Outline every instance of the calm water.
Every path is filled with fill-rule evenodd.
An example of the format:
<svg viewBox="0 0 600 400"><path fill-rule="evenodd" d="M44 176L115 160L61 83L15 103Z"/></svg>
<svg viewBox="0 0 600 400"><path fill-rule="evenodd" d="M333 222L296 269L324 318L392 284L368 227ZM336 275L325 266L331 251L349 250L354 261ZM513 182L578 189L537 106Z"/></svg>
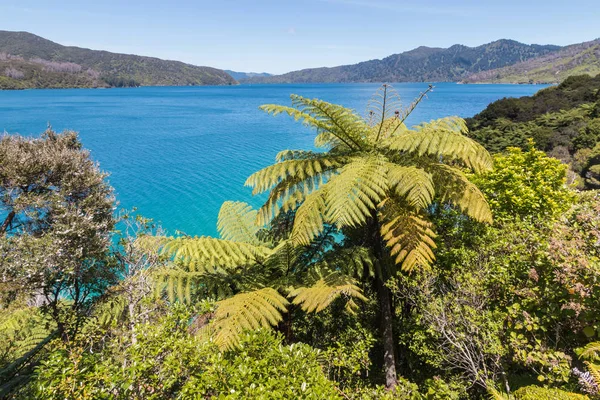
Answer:
<svg viewBox="0 0 600 400"><path fill-rule="evenodd" d="M309 97L316 97L352 108L363 113L367 102L379 84L321 84L316 85L247 85L227 87L149 87L130 89L95 90L91 89L57 90L0 91L0 129L10 133L37 135L44 131L49 122L56 131L70 129L78 131L85 146L100 163L102 169L110 173L110 183L115 187L120 206L127 209L136 207L141 214L159 221L171 233L178 230L194 235L215 234L217 213L224 200L241 200L259 205L262 199L252 198L250 189L243 186L245 179L253 172L271 163L278 151L288 148L312 148L313 132L283 116L271 117L258 110L258 106L265 103L289 104L289 94L294 93ZM500 98L530 95L544 87L525 85L460 85L441 82L409 118L408 123L412 124L448 115L471 116L482 110L491 102ZM395 84L406 105L428 86L423 83Z"/></svg>

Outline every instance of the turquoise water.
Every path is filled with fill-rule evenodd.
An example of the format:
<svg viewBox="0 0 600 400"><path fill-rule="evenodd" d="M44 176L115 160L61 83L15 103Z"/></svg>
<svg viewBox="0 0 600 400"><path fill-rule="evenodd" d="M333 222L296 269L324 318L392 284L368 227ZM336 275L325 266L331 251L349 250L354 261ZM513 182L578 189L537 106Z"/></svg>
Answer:
<svg viewBox="0 0 600 400"><path fill-rule="evenodd" d="M257 109L263 103L289 103L289 94L294 93L309 97L316 97L364 112L368 100L379 85L375 84L316 84L311 85L248 85L221 87L153 87L101 90L88 89L54 90L0 91L0 130L28 135L37 135L44 131L49 122L55 130L72 129L78 131L85 146L104 170L110 173L109 181L115 188L120 207L127 209L136 207L140 213L157 221L171 233L178 230L194 235L214 235L217 215L220 206L224 200L243 200L259 206L261 198L252 198L250 189L243 186L245 179L253 172L271 163L278 151L288 148L312 148L313 132L283 116L271 117ZM531 95L544 86L516 85L461 85L441 82L409 118L409 125L448 115L472 116L498 98ZM395 84L406 105L428 86L423 83Z"/></svg>

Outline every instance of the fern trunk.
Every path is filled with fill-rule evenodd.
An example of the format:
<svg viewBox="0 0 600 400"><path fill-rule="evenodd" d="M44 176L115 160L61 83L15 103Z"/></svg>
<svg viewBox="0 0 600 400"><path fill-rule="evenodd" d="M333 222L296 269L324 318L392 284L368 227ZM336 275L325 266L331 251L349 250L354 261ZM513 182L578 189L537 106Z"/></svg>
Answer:
<svg viewBox="0 0 600 400"><path fill-rule="evenodd" d="M379 222L376 210L373 210L370 227L371 245L375 257L376 281L376 286L380 312L381 331L384 354L385 388L389 390L393 390L397 383L396 359L395 354L395 345L393 333L393 315L391 293L385 282L388 277L387 270L385 266L386 251L381 239Z"/></svg>
<svg viewBox="0 0 600 400"><path fill-rule="evenodd" d="M384 358L385 384L386 388L390 390L394 388L397 382L397 377L395 355L395 347L393 333L393 316L391 302L391 294L389 288L386 287L382 279L377 278L377 291L379 300L381 316L381 326L382 342L384 350Z"/></svg>

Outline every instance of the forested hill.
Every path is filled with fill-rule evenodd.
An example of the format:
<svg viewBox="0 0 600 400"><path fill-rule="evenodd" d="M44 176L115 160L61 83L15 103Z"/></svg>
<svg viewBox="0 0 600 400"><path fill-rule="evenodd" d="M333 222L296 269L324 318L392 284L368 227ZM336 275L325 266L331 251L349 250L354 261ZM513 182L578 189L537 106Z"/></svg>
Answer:
<svg viewBox="0 0 600 400"><path fill-rule="evenodd" d="M572 75L588 74L592 76L600 73L600 38L593 41L567 46L556 52L532 59L506 67L473 74L465 79L463 83L557 83Z"/></svg>
<svg viewBox="0 0 600 400"><path fill-rule="evenodd" d="M402 53L389 56L383 59L367 61L352 65L347 65L330 68L317 68L300 70L270 77L255 77L244 81L250 83L287 83L350 82L409 82L432 81L459 81L473 73L502 67L557 51L561 47L552 45L529 45L510 40L499 40L494 42L476 47L469 47L462 45L455 45L449 48L437 48L421 47Z"/></svg>
<svg viewBox="0 0 600 400"><path fill-rule="evenodd" d="M161 60L157 58L108 52L61 45L33 34L25 32L0 31L0 89L39 88L84 87L198 85L228 85L237 83L230 75L223 71L215 68L191 65L176 61Z"/></svg>
<svg viewBox="0 0 600 400"><path fill-rule="evenodd" d="M510 147L528 148L530 139L534 142L536 147L570 165L572 173L571 177L574 183L581 188L600 189L600 76L581 75L568 77L561 84L540 91L533 96L518 98L506 98L492 103L484 110L474 117L467 120L471 136L492 152L501 152Z"/></svg>

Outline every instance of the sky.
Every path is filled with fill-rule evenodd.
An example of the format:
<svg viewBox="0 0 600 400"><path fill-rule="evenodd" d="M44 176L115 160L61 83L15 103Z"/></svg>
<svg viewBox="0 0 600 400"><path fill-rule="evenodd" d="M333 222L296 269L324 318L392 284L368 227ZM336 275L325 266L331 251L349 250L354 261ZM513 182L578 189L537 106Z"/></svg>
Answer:
<svg viewBox="0 0 600 400"><path fill-rule="evenodd" d="M375 0L175 0L94 0L0 0L0 29L31 32L61 44L109 51L152 56L236 71L281 73L304 68L343 65L383 57L422 46L447 47L456 44L475 46L503 38L529 43L566 45L600 38L600 3L596 0L433 0L429 1Z"/></svg>

